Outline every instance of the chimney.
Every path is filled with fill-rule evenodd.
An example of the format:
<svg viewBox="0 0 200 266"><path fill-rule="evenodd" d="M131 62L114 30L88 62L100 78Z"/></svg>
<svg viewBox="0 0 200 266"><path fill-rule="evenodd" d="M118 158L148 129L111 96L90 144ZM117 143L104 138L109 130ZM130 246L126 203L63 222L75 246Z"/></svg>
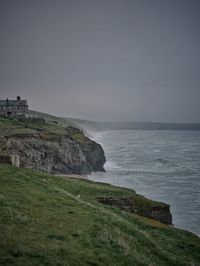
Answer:
<svg viewBox="0 0 200 266"><path fill-rule="evenodd" d="M9 99L7 97L6 102L7 106L9 103Z"/></svg>
<svg viewBox="0 0 200 266"><path fill-rule="evenodd" d="M21 100L20 96L17 96L17 101L20 101Z"/></svg>

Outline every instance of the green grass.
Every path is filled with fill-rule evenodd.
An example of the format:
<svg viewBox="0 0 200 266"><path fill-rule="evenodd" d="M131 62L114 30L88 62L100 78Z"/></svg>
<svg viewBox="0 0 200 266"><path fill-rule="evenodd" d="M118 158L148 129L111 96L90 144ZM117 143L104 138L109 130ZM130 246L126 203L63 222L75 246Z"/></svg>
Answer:
<svg viewBox="0 0 200 266"><path fill-rule="evenodd" d="M55 121L60 124L61 124L66 127L71 126L78 127L77 124L76 124L65 118L59 117L44 113L36 111L30 110L29 109L29 114L31 114L33 116L43 118L48 121Z"/></svg>
<svg viewBox="0 0 200 266"><path fill-rule="evenodd" d="M74 133L76 134L72 134L72 136L71 136L73 140L74 140L80 143L84 143L87 142L87 138L83 135L85 134L79 133Z"/></svg>
<svg viewBox="0 0 200 266"><path fill-rule="evenodd" d="M34 133L35 133L35 130L31 129L32 128L27 128L23 125L15 120L16 119L11 119L5 118L0 116L0 137L3 136L8 136L16 134Z"/></svg>
<svg viewBox="0 0 200 266"><path fill-rule="evenodd" d="M39 117L17 118L7 118L0 116L0 138L4 136L25 136L28 134L39 134L42 139L48 141L55 141L59 140L63 135L69 137L77 142L81 142L82 143L87 142L87 138L85 136L82 132L72 132L71 128L71 124L67 122L67 120L49 115L43 114L43 116ZM0 143L0 154L4 153L3 152L3 148ZM34 112L35 116L38 112ZM64 124L63 120L66 122Z"/></svg>
<svg viewBox="0 0 200 266"><path fill-rule="evenodd" d="M71 178L58 177L25 169L20 169L0 164L0 265L30 265L75 266L94 265L92 266L145 265L149 266L158 265L200 265L200 238L186 231L175 229L146 218L124 212L118 209L103 205L95 199L101 196L111 196L116 197L127 196L138 197L133 190ZM143 198L138 198L140 203L147 200ZM151 201L147 204L158 204Z"/></svg>
<svg viewBox="0 0 200 266"><path fill-rule="evenodd" d="M20 118L16 119L14 118L10 118L0 117L0 136L21 134L41 132L47 132L57 134L66 134L66 127L56 121L46 120L43 118Z"/></svg>
<svg viewBox="0 0 200 266"><path fill-rule="evenodd" d="M56 121L48 120L47 120L43 118L19 118L18 121L23 124L25 128L29 128L38 131L43 131L50 132L56 134L65 134L66 132L66 127L65 127L61 124Z"/></svg>

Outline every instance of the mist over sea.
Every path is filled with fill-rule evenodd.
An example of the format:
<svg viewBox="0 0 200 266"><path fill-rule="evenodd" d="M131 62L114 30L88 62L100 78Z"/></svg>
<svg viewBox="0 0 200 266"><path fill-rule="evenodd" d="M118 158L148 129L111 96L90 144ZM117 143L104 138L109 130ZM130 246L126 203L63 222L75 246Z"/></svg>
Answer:
<svg viewBox="0 0 200 266"><path fill-rule="evenodd" d="M200 131L186 130L153 130L149 131L145 130L109 130L93 134L93 139L101 144L105 152L107 161L105 167L107 173L94 173L88 177L93 180L109 183L114 185L132 188L137 192L149 198L170 204L173 217L173 223L176 227L188 230L196 234L200 235Z"/></svg>

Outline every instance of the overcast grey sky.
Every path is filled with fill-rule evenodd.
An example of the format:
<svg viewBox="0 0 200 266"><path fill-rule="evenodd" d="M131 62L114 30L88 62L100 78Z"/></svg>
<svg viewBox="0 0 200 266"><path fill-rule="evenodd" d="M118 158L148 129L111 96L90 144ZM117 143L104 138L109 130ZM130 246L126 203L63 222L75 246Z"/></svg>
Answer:
<svg viewBox="0 0 200 266"><path fill-rule="evenodd" d="M62 116L71 116L102 121L117 120L167 121L172 122L200 122L200 0L195 0L0 0L0 98L14 98L18 95L27 99L32 109Z"/></svg>

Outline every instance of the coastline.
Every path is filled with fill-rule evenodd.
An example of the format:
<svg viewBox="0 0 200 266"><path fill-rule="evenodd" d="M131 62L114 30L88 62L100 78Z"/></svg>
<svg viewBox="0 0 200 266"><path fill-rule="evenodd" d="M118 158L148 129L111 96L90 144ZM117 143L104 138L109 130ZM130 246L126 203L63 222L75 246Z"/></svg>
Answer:
<svg viewBox="0 0 200 266"><path fill-rule="evenodd" d="M83 175L71 174L55 174L56 177L65 178L69 178L82 179L91 181L93 180L89 180L88 176Z"/></svg>
<svg viewBox="0 0 200 266"><path fill-rule="evenodd" d="M177 228L190 231L200 237L198 217L199 217L198 210L199 203L195 195L199 196L199 170L197 156L193 160L189 158L188 164L184 161L188 157L187 153L181 162L176 161L179 155L176 151L184 152L187 151L181 143L183 138L185 143L190 149L194 146L194 155L196 150L197 155L197 150L195 143L199 143L197 139L198 135L196 131L176 131L122 131L114 131L100 132L92 136L95 141L100 142L106 154L105 174L99 173L93 173L88 177L94 181L98 181L122 187L134 189L139 193L153 200L161 201L170 204L173 217L173 222ZM126 160L118 161L120 150L122 158L128 157L120 148L119 143L116 148L114 143L122 142L121 146L125 147L125 145L129 146L131 144L123 142L123 135L129 133L129 139L133 138L135 143L139 143L148 140L145 145L138 144L138 147L141 147L138 152L136 144L133 149L128 158L131 168L126 167ZM131 162L132 158L139 158L144 155L143 151L147 152L148 158L147 165L136 165L141 160ZM164 145L166 140L170 145L170 140L172 144L165 149L160 146L152 145L156 141ZM196 171L192 170L191 161L197 169ZM166 150L170 147L170 153L166 154ZM128 148L126 148L126 153L128 152ZM153 135L157 137L152 138ZM180 165L182 161L183 166ZM194 145L192 142L194 140Z"/></svg>

